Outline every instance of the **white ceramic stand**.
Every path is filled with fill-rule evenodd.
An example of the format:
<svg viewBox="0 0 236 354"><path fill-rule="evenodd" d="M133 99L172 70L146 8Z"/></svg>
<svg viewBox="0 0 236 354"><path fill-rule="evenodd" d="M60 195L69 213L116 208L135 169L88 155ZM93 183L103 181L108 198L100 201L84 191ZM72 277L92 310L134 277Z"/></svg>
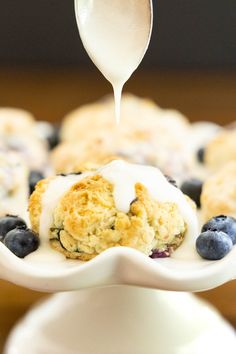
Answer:
<svg viewBox="0 0 236 354"><path fill-rule="evenodd" d="M33 309L14 329L7 343L5 354L223 354L235 354L236 342L236 337L233 329L222 319L220 315L207 304L188 293L170 292L123 286L110 287L56 294L42 304Z"/></svg>
<svg viewBox="0 0 236 354"><path fill-rule="evenodd" d="M201 291L218 286L236 277L236 247L222 260L215 262L205 261L192 252L192 258L185 259L184 245L171 257L154 261L134 249L123 247L111 248L87 263L54 258L55 252L49 247L46 261L37 258L37 253L24 260L17 258L0 242L0 277L14 283L34 289L51 292L72 291L55 295L48 301L32 310L13 331L6 346L5 354L223 354L235 354L236 337L232 328L213 310L190 294L172 291Z"/></svg>

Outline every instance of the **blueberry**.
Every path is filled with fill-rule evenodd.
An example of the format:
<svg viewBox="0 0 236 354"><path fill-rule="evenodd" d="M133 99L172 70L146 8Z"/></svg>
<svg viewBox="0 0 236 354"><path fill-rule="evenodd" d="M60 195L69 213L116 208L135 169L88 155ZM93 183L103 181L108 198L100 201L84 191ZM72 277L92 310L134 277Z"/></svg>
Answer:
<svg viewBox="0 0 236 354"><path fill-rule="evenodd" d="M166 178L168 182L177 188L178 188L176 181L171 177L169 175L165 175Z"/></svg>
<svg viewBox="0 0 236 354"><path fill-rule="evenodd" d="M161 251L157 249L154 249L151 255L150 254L150 258L154 259L159 258L166 258L170 256L170 250L166 249L168 250Z"/></svg>
<svg viewBox="0 0 236 354"><path fill-rule="evenodd" d="M131 201L130 206L137 202L138 200L137 196L136 198L135 198Z"/></svg>
<svg viewBox="0 0 236 354"><path fill-rule="evenodd" d="M0 241L2 241L5 237L8 232L16 228L17 227L27 228L26 222L21 218L17 216L11 215L7 215L5 216L0 218Z"/></svg>
<svg viewBox="0 0 236 354"><path fill-rule="evenodd" d="M197 160L201 163L203 164L205 161L205 149L206 148L202 147L199 149L198 150L196 154L197 156Z"/></svg>
<svg viewBox="0 0 236 354"><path fill-rule="evenodd" d="M46 137L47 139L50 150L51 150L55 147L60 143L60 128L57 126L53 126L52 124L52 129L49 135Z"/></svg>
<svg viewBox="0 0 236 354"><path fill-rule="evenodd" d="M231 239L234 245L235 243L236 245L236 219L232 217L228 216L220 215L215 217L214 217L207 222L207 223L203 225L202 230L202 232L209 230L215 230L225 232Z"/></svg>
<svg viewBox="0 0 236 354"><path fill-rule="evenodd" d="M29 184L30 194L32 194L34 190L37 183L44 178L44 175L39 171L31 171L29 177Z"/></svg>
<svg viewBox="0 0 236 354"><path fill-rule="evenodd" d="M198 253L202 258L210 260L218 260L222 258L227 254L229 253L233 246L233 244L231 238L225 233L221 231L214 231L208 230L206 231L201 233L197 239L196 242L196 248Z"/></svg>
<svg viewBox="0 0 236 354"><path fill-rule="evenodd" d="M182 186L181 184L181 189L183 193L189 196L196 204L199 209L200 207L200 198L202 190L202 181L200 180L195 178L191 178L183 182Z"/></svg>
<svg viewBox="0 0 236 354"><path fill-rule="evenodd" d="M39 239L38 237L31 229L16 228L10 231L9 231L5 237L4 242L5 246L11 251L19 258L23 258L37 249L39 245Z"/></svg>
<svg viewBox="0 0 236 354"><path fill-rule="evenodd" d="M80 175L83 173L80 171L76 172L66 173L61 173L57 174L57 176L68 177L66 176L75 175Z"/></svg>

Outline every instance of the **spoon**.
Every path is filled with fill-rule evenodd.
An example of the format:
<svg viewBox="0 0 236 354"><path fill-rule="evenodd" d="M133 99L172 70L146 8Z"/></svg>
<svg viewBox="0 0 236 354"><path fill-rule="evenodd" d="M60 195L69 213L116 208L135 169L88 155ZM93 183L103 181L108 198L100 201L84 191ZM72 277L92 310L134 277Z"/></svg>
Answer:
<svg viewBox="0 0 236 354"><path fill-rule="evenodd" d="M77 22L81 39L86 50L91 59L107 80L112 84L114 91L116 119L118 124L120 117L120 105L122 89L125 83L137 68L142 60L149 45L152 30L153 18L152 0L111 0L107 1L101 0L75 0L75 9Z"/></svg>

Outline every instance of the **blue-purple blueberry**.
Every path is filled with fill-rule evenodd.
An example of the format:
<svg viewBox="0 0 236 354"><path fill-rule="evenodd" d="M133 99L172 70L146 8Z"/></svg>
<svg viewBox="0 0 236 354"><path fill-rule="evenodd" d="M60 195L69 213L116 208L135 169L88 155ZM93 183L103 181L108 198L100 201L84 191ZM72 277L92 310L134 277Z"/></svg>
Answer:
<svg viewBox="0 0 236 354"><path fill-rule="evenodd" d="M60 142L60 128L59 126L51 125L51 129L52 128L50 132L46 138L47 139L50 150L51 150L57 146Z"/></svg>
<svg viewBox="0 0 236 354"><path fill-rule="evenodd" d="M161 250L156 249L155 248L150 256L150 258L154 259L161 258L166 258L170 256L170 250L166 249L168 250L159 251Z"/></svg>
<svg viewBox="0 0 236 354"><path fill-rule="evenodd" d="M175 179L168 175L165 175L166 178L168 182L177 188L178 188L177 183L175 180Z"/></svg>
<svg viewBox="0 0 236 354"><path fill-rule="evenodd" d="M39 246L39 238L36 233L29 229L21 228L15 228L7 233L3 241L6 247L18 257L23 258L36 250Z"/></svg>
<svg viewBox="0 0 236 354"><path fill-rule="evenodd" d="M206 231L201 233L197 239L196 242L196 249L199 255L203 258L209 260L220 260L230 252L233 246L233 244L231 238L225 233L221 231L216 231L208 230Z"/></svg>
<svg viewBox="0 0 236 354"><path fill-rule="evenodd" d="M182 192L191 198L196 204L199 209L200 206L200 198L202 190L202 184L203 184L201 180L194 178L190 178L182 183L181 188L180 188Z"/></svg>
<svg viewBox="0 0 236 354"><path fill-rule="evenodd" d="M223 215L219 215L210 219L208 222L204 224L202 228L202 232L204 232L208 230L210 230L215 231L213 230L221 231L227 234L231 239L234 245L235 243L236 245L236 219L232 217Z"/></svg>
<svg viewBox="0 0 236 354"><path fill-rule="evenodd" d="M16 227L27 228L26 222L21 218L17 216L13 215L7 215L5 216L0 218L0 241L2 241L5 237L8 232L16 228Z"/></svg>
<svg viewBox="0 0 236 354"><path fill-rule="evenodd" d="M29 184L30 194L32 194L34 190L37 183L44 178L44 176L41 171L38 171L34 170L36 171L31 171L29 175Z"/></svg>
<svg viewBox="0 0 236 354"><path fill-rule="evenodd" d="M206 148L202 147L198 149L196 154L197 156L198 163L199 162L201 162L199 163L204 164L205 160L205 149Z"/></svg>

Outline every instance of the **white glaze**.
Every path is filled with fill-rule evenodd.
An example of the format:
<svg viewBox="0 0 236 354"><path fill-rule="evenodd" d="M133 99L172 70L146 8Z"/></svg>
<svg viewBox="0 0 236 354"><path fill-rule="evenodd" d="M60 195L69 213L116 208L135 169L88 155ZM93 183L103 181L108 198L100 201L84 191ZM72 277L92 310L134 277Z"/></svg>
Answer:
<svg viewBox="0 0 236 354"><path fill-rule="evenodd" d="M57 205L62 197L72 186L83 178L90 174L85 172L84 174L76 175L58 176L51 180L46 190L42 196L42 211L40 217L39 231L40 239L40 246L37 251L33 252L24 259L28 261L36 263L47 263L60 262L65 260L64 255L52 249L49 244L49 235L50 229L53 224L53 213Z"/></svg>
<svg viewBox="0 0 236 354"><path fill-rule="evenodd" d="M55 260L61 261L65 259L63 255L54 250L50 250L49 243L49 235L50 229L53 224L53 213L58 203L62 197L73 185L89 175L100 175L114 185L113 193L115 204L117 209L125 213L129 212L131 202L136 198L135 191L135 184L139 182L145 186L153 199L162 202L172 202L177 204L181 214L187 225L187 230L185 240L181 248L181 257L188 258L196 255L194 244L195 240L198 235L198 222L196 214L187 201L185 197L179 189L170 184L158 168L149 166L132 164L121 160L115 160L94 172L88 172L78 175L58 176L50 182L48 187L42 197L42 212L40 218L40 223L39 232L41 241L41 245L38 250L25 258L35 261L45 261L51 257ZM186 250L183 252L183 247Z"/></svg>
<svg viewBox="0 0 236 354"><path fill-rule="evenodd" d="M185 241L181 248L185 247L187 252L191 251L191 247L189 247L189 243L193 244L192 250L195 254L195 249L194 244L195 240L198 235L198 223L197 216L195 212L187 201L183 193L177 188L170 184L158 168L150 166L131 164L121 160L116 160L103 167L99 170L99 174L103 176L107 180L114 185L114 191L113 193L116 206L117 209L125 213L129 211L131 202L135 199L135 184L139 182L143 184L148 190L152 198L160 202L169 202L176 203L187 225L187 231ZM192 257L192 253L188 255L183 256Z"/></svg>
<svg viewBox="0 0 236 354"><path fill-rule="evenodd" d="M114 90L116 105L116 118L119 122L120 108L120 100L122 87L139 65L147 49L150 39L152 27L152 0L141 0L137 1L131 0L75 0L75 8L77 21L81 38L88 54L94 63L106 78L112 85Z"/></svg>
<svg viewBox="0 0 236 354"><path fill-rule="evenodd" d="M23 262L11 253L4 245L0 243L0 252L1 258L0 277L12 281L20 285L46 291L69 291L88 287L126 284L165 290L192 291L206 290L220 285L235 278L236 261L236 247L225 258L219 261L206 261L198 256L194 246L195 238L198 232L196 214L187 203L182 193L168 183L157 168L137 165L132 165L122 161L115 161L90 174L100 174L114 183L114 190L120 188L121 196L114 196L118 207L125 210L134 196L134 185L137 181L144 184L153 197L163 201L176 202L188 226L188 231L183 244L173 254L170 258L153 260L134 249L126 247L112 247L85 264L78 261L68 260L62 255L52 250L48 241L44 240L39 250L26 257ZM78 176L64 177L67 186L62 189L63 177L50 185L50 193L54 201L46 208L51 218L57 201L77 180L84 178L86 174ZM42 200L46 203L49 195ZM45 222L42 217L41 222Z"/></svg>
<svg viewBox="0 0 236 354"><path fill-rule="evenodd" d="M84 178L86 174L79 174L81 175L76 175L58 176L54 179L51 180L45 192L42 196L42 210L40 218L40 223L39 232L42 242L48 242L49 232L50 228L53 224L53 213L57 205L62 197L72 186L83 178Z"/></svg>
<svg viewBox="0 0 236 354"><path fill-rule="evenodd" d="M42 243L41 241L40 247L35 251L31 253L27 256L24 259L24 261L34 264L38 264L42 267L47 267L48 265L52 265L59 262L60 264L61 262L65 263L66 259L64 255L61 253L55 250L50 246L49 242L47 243Z"/></svg>

